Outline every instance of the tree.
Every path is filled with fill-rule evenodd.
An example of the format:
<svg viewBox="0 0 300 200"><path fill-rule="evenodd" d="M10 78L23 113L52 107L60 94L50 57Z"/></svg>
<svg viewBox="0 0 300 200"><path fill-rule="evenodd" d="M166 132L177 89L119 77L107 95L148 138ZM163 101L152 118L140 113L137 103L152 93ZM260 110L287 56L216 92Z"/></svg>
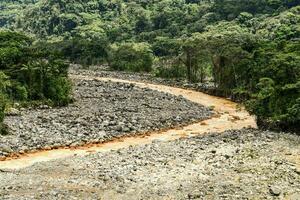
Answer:
<svg viewBox="0 0 300 200"><path fill-rule="evenodd" d="M199 58L197 57L202 57L202 63L210 62L212 67L212 74L217 87L224 89L232 89L236 87L242 80L240 79L237 67L236 67L238 63L244 59L250 56L249 52L255 43L255 37L245 29L239 26L234 23L225 22L219 24L215 26L209 27L207 31L202 33L197 33L192 36L188 41L186 47L187 63L187 67L193 69L192 65L196 66L196 61L192 61L192 57ZM206 60L210 58L210 61ZM200 66L202 64L197 64ZM207 57L205 59L203 57Z"/></svg>
<svg viewBox="0 0 300 200"><path fill-rule="evenodd" d="M252 89L252 98L247 105L249 110L258 116L259 120L265 122L269 122L275 126L280 127L289 128L297 127L300 121L299 114L300 79L300 56L299 54L300 44L299 40L294 42L266 43L262 43L257 47L249 65L248 76L252 77L251 79L247 78L248 82L248 87Z"/></svg>
<svg viewBox="0 0 300 200"><path fill-rule="evenodd" d="M112 46L109 58L109 63L110 67L116 70L125 70L139 72L150 72L152 68L153 60L153 54L151 50L149 45L145 43L123 43L121 44Z"/></svg>
<svg viewBox="0 0 300 200"><path fill-rule="evenodd" d="M63 100L51 95L48 91L53 87L57 87L57 85L50 85L51 81L55 82L58 79L67 79L67 69L69 65L59 58L61 56L56 52L49 49L45 43L34 46L30 43L30 39L22 34L14 32L0 32L0 39L1 43L0 48L0 63L1 71L0 76L1 80L0 87L0 93L7 97L10 100L25 101L30 100L51 100L54 105L62 105L61 101L63 101L65 105L70 100L69 95L72 89L63 89L64 95L60 95Z"/></svg>
<svg viewBox="0 0 300 200"><path fill-rule="evenodd" d="M4 132L5 133L3 122L4 118L4 114L7 102L7 98L6 93L8 88L11 84L7 76L2 72L0 72L0 134L1 136Z"/></svg>

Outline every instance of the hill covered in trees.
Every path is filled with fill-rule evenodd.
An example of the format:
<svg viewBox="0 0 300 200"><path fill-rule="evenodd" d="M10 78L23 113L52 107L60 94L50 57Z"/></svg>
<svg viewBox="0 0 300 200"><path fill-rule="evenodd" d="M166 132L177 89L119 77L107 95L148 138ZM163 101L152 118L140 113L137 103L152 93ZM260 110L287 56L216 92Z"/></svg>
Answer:
<svg viewBox="0 0 300 200"><path fill-rule="evenodd" d="M212 81L218 89L229 95L238 96L240 100L244 101L249 111L257 115L259 122L284 129L293 128L299 130L300 116L300 0L217 0L213 1L205 0L115 0L111 1L81 0L21 0L17 1L5 0L0 3L2 10L0 17L0 26L7 29L24 32L36 40L36 44L43 43L43 47L47 42L47 48L60 53L72 62L86 65L107 64L116 70L145 71L167 78L185 78L192 82L199 82Z"/></svg>

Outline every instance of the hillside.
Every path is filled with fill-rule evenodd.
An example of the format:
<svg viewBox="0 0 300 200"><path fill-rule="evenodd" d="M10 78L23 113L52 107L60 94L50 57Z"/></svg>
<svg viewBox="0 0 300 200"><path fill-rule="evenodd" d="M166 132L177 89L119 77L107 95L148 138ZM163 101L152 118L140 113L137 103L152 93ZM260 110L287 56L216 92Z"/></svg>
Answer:
<svg viewBox="0 0 300 200"><path fill-rule="evenodd" d="M0 11L1 9L0 18L0 27L9 27L15 24L20 12L24 11L30 6L36 3L39 0L1 0L0 5Z"/></svg>
<svg viewBox="0 0 300 200"><path fill-rule="evenodd" d="M286 24L290 23L292 27L297 23L297 16L300 10L294 9L288 13L283 11L299 5L299 0L287 1L258 1L252 0L246 5L237 1L226 1L220 0L213 3L204 0L192 1L177 0L173 1L168 0L160 1L124 1L120 0L112 1L78 0L80 1L66 0L52 0L48 1L42 0L36 2L23 0L20 1L9 1L2 3L12 14L19 13L15 17L15 22L14 26L20 28L25 31L35 34L39 37L61 36L68 37L81 33L94 32L94 34L106 33L110 41L138 40L145 41L150 41L163 36L174 38L184 36L189 36L196 32L202 32L206 30L208 26L216 24L221 21L238 21L242 25L250 26L255 29L261 29L266 22L270 20L269 17L280 18L287 17L286 21L279 21Z"/></svg>

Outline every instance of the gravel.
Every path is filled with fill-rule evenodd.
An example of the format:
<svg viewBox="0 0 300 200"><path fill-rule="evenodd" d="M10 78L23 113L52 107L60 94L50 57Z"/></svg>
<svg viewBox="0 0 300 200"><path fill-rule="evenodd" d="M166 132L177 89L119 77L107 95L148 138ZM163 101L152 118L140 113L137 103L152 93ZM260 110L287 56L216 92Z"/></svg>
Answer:
<svg viewBox="0 0 300 200"><path fill-rule="evenodd" d="M76 102L67 107L57 108L50 108L47 106L42 106L38 109L30 109L18 111L14 111L15 114L6 117L5 122L9 127L11 135L3 136L0 135L0 144L5 144L0 147L0 158L4 158L12 153L21 153L41 149L49 149L64 146L80 146L87 143L99 143L111 140L118 137L140 134L146 132L185 124L203 120L211 117L212 113L209 109L187 100L182 97L138 87L131 84L107 82L103 82L95 80L74 80L74 96Z"/></svg>
<svg viewBox="0 0 300 200"><path fill-rule="evenodd" d="M132 147L104 153L97 153L82 157L80 156L38 164L19 171L8 171L0 172L0 199L142 199L297 199L300 194L300 175L295 171L299 168L300 144L300 136L284 133L278 133L248 129L238 130L230 130L220 134L212 133L205 135L165 142L157 141L147 145Z"/></svg>

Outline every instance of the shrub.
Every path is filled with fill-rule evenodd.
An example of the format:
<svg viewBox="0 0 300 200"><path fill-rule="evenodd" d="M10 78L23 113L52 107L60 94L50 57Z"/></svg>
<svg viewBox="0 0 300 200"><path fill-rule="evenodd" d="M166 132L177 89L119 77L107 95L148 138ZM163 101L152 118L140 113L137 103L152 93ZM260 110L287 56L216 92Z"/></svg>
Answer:
<svg viewBox="0 0 300 200"><path fill-rule="evenodd" d="M12 98L17 100L20 101L24 101L28 100L28 92L25 86L18 82L14 82L12 83L11 92L11 96Z"/></svg>
<svg viewBox="0 0 300 200"><path fill-rule="evenodd" d="M91 40L92 39L88 39L80 37L74 37L73 39L60 42L53 44L53 48L58 50L61 51L65 58L67 58L72 62L74 62L82 65L86 67L91 65L95 65L105 63L105 62L107 58L108 40L107 42L104 37L104 39L99 39L95 38Z"/></svg>
<svg viewBox="0 0 300 200"><path fill-rule="evenodd" d="M0 123L2 123L4 119L4 113L6 105L6 99L4 94L0 93Z"/></svg>
<svg viewBox="0 0 300 200"><path fill-rule="evenodd" d="M4 94L0 92L0 135L4 135L6 132L5 127L3 123L4 117L4 113L6 105L6 98Z"/></svg>
<svg viewBox="0 0 300 200"><path fill-rule="evenodd" d="M70 96L69 96L72 86L70 81L65 77L59 77L50 80L47 86L47 97L52 100L55 105L60 106L64 106L68 104L71 100Z"/></svg>
<svg viewBox="0 0 300 200"><path fill-rule="evenodd" d="M176 66L164 67L160 67L156 68L155 72L155 76L165 78L185 78L186 76L186 68L182 66L178 65L174 65Z"/></svg>
<svg viewBox="0 0 300 200"><path fill-rule="evenodd" d="M6 95L7 87L10 86L10 81L9 81L7 76L2 72L0 72L0 130L2 126L1 125L3 121L4 117L4 113L7 100Z"/></svg>
<svg viewBox="0 0 300 200"><path fill-rule="evenodd" d="M125 43L118 45L114 45L112 46L109 58L109 64L111 68L115 70L141 72L149 72L152 70L153 60L153 54L151 50L149 45L146 43Z"/></svg>

